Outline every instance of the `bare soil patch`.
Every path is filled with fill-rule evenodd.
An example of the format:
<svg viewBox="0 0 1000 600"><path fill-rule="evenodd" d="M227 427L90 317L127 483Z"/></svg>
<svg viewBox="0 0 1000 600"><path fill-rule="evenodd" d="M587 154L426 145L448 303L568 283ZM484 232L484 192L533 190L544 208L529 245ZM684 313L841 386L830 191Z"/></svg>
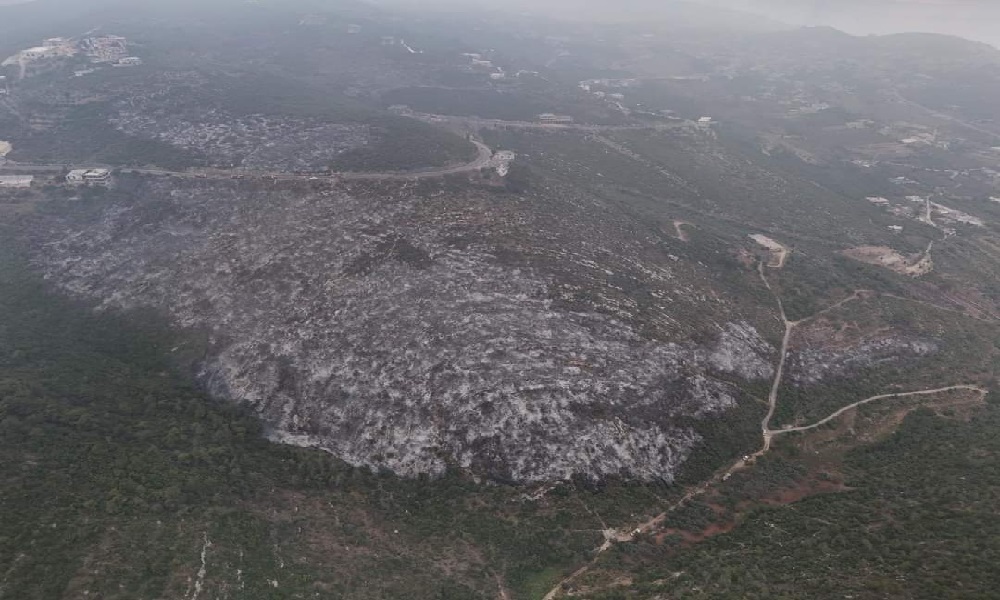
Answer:
<svg viewBox="0 0 1000 600"><path fill-rule="evenodd" d="M782 244L766 236L758 234L748 236L758 244L766 248L770 252L770 257L767 264L768 268L773 268L778 269L783 268L790 250Z"/></svg>
<svg viewBox="0 0 1000 600"><path fill-rule="evenodd" d="M690 227L692 224L684 221L676 220L673 223L676 233L676 238L687 243L690 239L690 235L682 228L686 226Z"/></svg>
<svg viewBox="0 0 1000 600"><path fill-rule="evenodd" d="M933 270L933 261L929 253L906 256L888 247L882 246L862 246L843 251L843 255L863 263L882 267L898 273L914 277L925 275Z"/></svg>

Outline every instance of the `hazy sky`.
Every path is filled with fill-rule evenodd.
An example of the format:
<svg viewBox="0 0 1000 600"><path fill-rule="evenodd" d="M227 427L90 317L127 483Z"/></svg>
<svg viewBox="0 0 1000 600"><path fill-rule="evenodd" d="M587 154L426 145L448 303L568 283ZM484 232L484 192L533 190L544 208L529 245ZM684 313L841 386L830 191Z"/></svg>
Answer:
<svg viewBox="0 0 1000 600"><path fill-rule="evenodd" d="M692 3L727 8L758 14L792 25L828 25L854 34L920 32L930 32L952 34L1000 45L1000 0L685 0ZM569 16L579 16L596 12L613 17L616 13L641 14L645 9L652 15L673 0L383 0L372 0L381 3L397 3L412 6L417 2L421 5L446 3L455 6L479 5L494 9L526 10L540 12L560 11Z"/></svg>
<svg viewBox="0 0 1000 600"><path fill-rule="evenodd" d="M759 13L786 22L803 25L829 25L855 34L919 31L947 33L1000 44L1000 0L695 0L702 3L728 7Z"/></svg>
<svg viewBox="0 0 1000 600"><path fill-rule="evenodd" d="M685 0L692 3L734 9L758 14L792 25L828 25L855 34L908 32L912 31L946 33L988 42L1000 47L1000 0ZM436 4L459 6L479 5L487 8L557 12L572 16L597 13L611 18L618 13L641 14L645 11L654 14L675 0L380 0L368 0L378 4L402 4L412 8ZM0 5L16 3L25 0L0 0ZM74 3L85 3L89 0L70 0ZM327 0L333 5L339 0Z"/></svg>

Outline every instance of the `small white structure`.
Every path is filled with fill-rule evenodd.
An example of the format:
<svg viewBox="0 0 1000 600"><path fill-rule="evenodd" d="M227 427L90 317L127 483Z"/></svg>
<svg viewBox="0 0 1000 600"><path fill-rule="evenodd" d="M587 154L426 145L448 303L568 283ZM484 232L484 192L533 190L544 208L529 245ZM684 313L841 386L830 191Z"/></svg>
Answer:
<svg viewBox="0 0 1000 600"><path fill-rule="evenodd" d="M109 183L111 179L110 171L106 169L77 169L69 172L66 177L67 182L73 184L101 185L105 185Z"/></svg>
<svg viewBox="0 0 1000 600"><path fill-rule="evenodd" d="M144 64L141 58L133 56L127 56L129 57L124 57L118 60L115 66L138 66Z"/></svg>
<svg viewBox="0 0 1000 600"><path fill-rule="evenodd" d="M712 125L714 121L712 117L704 116L700 118L699 118L697 122L699 125L704 126L708 126Z"/></svg>
<svg viewBox="0 0 1000 600"><path fill-rule="evenodd" d="M501 177L506 177L510 171L510 164L516 159L516 155L513 151L506 150L497 152L491 157L490 165L495 169L497 174Z"/></svg>
<svg viewBox="0 0 1000 600"><path fill-rule="evenodd" d="M893 225L889 226L888 225L888 229L896 233L899 233L903 231L903 226Z"/></svg>
<svg viewBox="0 0 1000 600"><path fill-rule="evenodd" d="M29 188L34 180L34 177L29 175L14 175L12 176L0 176L0 188Z"/></svg>
<svg viewBox="0 0 1000 600"><path fill-rule="evenodd" d="M545 113L538 115L537 120L543 123L554 124L569 124L573 122L573 118L571 116L563 115L559 115L552 113Z"/></svg>

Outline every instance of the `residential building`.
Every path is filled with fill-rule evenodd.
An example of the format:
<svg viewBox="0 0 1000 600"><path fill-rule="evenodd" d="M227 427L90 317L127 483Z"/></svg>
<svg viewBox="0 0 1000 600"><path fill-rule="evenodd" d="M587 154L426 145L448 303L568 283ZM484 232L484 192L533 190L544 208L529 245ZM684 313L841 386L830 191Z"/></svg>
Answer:
<svg viewBox="0 0 1000 600"><path fill-rule="evenodd" d="M73 184L105 185L111 182L111 174L109 170L105 169L77 169L69 172L66 177L67 182Z"/></svg>
<svg viewBox="0 0 1000 600"><path fill-rule="evenodd" d="M551 113L545 113L538 115L537 120L543 123L554 124L569 124L573 122L573 118L571 116L563 115L559 115Z"/></svg>
<svg viewBox="0 0 1000 600"><path fill-rule="evenodd" d="M84 183L84 176L88 171L85 169L75 169L77 170L71 170L67 175L65 180L69 183Z"/></svg>

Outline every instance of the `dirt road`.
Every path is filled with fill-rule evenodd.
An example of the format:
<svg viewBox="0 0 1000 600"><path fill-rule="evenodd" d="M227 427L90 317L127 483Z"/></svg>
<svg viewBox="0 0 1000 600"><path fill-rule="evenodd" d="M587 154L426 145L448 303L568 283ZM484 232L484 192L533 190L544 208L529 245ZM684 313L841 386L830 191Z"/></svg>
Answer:
<svg viewBox="0 0 1000 600"><path fill-rule="evenodd" d="M760 261L758 268L761 279L776 301L784 328L784 333L780 351L779 360L768 398L768 410L762 422L763 446L760 455L767 452L770 448L771 437L768 435L770 423L773 418L777 408L778 395L782 381L788 353L788 349L793 331L799 323L788 320L781 298L772 288L764 271L764 263Z"/></svg>
<svg viewBox="0 0 1000 600"><path fill-rule="evenodd" d="M811 425L798 427L793 427L768 431L772 436L781 434L810 431L818 428L831 422L849 411L864 405L883 400L919 396L933 395L951 391L965 390L977 392L984 398L988 393L987 389L974 385L956 385L935 389L877 395L844 407L825 418Z"/></svg>
<svg viewBox="0 0 1000 600"><path fill-rule="evenodd" d="M989 390L973 384L963 384L933 389L876 395L843 407L825 418L810 425L776 430L770 426L776 412L791 338L795 328L854 301L875 297L874 293L868 290L857 290L850 296L828 307L798 321L788 320L781 297L775 292L766 276L764 262L759 262L758 268L762 281L775 299L785 329L778 362L768 398L768 411L761 424L762 446L757 452L741 459L698 486L687 491L683 497L655 517L628 529L605 531L605 541L595 551L591 561L570 574L544 596L543 600L556 600L562 594L564 587L588 572L598 561L602 555L617 544L632 542L639 535L654 531L674 512L692 500L704 494L727 479L733 474L750 466L770 451L774 437L785 434L814 430L837 419L849 411L864 405L884 400L934 395L951 391L965 390L977 392L984 398Z"/></svg>

